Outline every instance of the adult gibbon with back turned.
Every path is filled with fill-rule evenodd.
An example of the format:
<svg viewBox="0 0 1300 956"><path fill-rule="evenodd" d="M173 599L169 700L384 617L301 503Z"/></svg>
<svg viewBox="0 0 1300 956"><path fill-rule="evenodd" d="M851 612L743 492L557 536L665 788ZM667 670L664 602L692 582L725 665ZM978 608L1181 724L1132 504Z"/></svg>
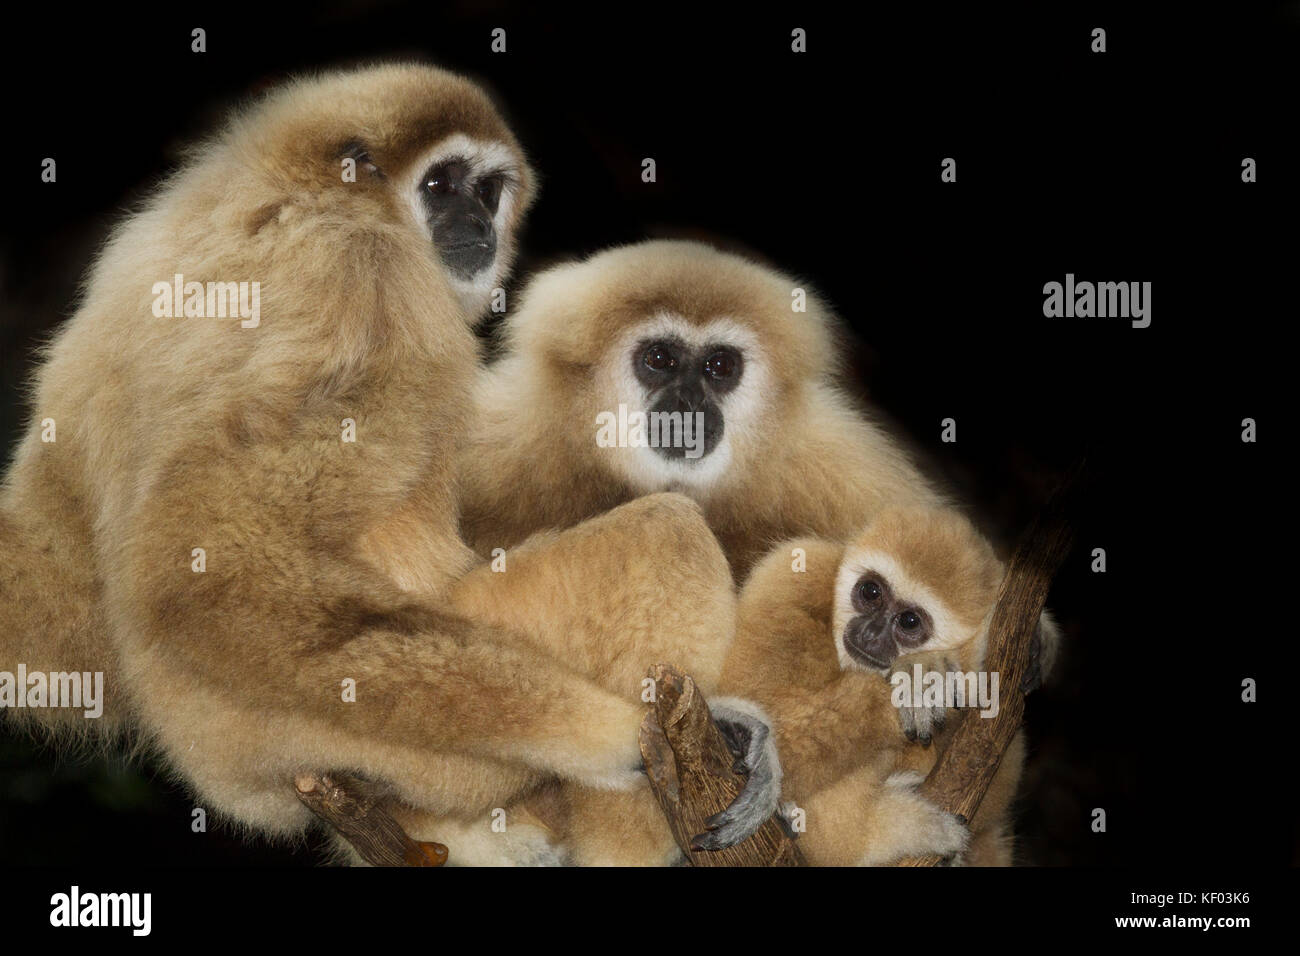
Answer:
<svg viewBox="0 0 1300 956"><path fill-rule="evenodd" d="M475 815L554 777L615 789L638 783L639 678L656 659L719 657L731 636L734 591L725 559L695 504L680 496L656 495L518 551L507 574L491 574L458 537L455 461L466 439L477 348L469 323L510 265L516 228L530 200L532 174L514 138L483 92L462 78L428 67L391 65L298 80L238 115L115 231L88 278L80 308L48 348L32 393L32 423L4 483L0 529L0 671L104 671L108 686L105 719L134 726L216 811L271 834L297 831L311 818L291 787L299 770L348 768L387 783L402 803L436 813ZM213 298L243 282L256 315L213 307ZM82 725L67 710L29 708L16 712L47 726ZM762 821L738 818L730 836L741 839ZM185 301L166 304L173 282Z"/></svg>

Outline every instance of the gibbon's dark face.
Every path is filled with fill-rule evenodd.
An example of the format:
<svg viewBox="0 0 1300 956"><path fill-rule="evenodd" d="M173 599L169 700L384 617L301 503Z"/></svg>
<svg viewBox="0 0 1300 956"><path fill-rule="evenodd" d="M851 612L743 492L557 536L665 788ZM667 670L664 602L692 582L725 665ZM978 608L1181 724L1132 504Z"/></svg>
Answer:
<svg viewBox="0 0 1300 956"><path fill-rule="evenodd" d="M497 239L494 222L505 182L501 173L477 174L465 158L452 157L435 161L425 172L420 187L422 204L427 213L427 223L444 265L459 279L468 280L491 267L496 257Z"/></svg>
<svg viewBox="0 0 1300 956"><path fill-rule="evenodd" d="M888 669L900 654L917 648L926 642L933 633L934 623L925 609L894 594L884 576L871 572L862 575L853 587L851 601L854 613L845 626L842 636L844 648L853 660L871 668Z"/></svg>
<svg viewBox="0 0 1300 956"><path fill-rule="evenodd" d="M723 410L724 398L740 383L744 370L744 360L741 351L723 343L692 347L674 337L641 341L634 350L631 361L636 379L647 392L650 413L703 413L704 439L701 461L715 449L722 438L725 426ZM655 448L656 452L668 459L686 461L698 460L687 457L688 443L678 431L685 419L669 419L672 440Z"/></svg>

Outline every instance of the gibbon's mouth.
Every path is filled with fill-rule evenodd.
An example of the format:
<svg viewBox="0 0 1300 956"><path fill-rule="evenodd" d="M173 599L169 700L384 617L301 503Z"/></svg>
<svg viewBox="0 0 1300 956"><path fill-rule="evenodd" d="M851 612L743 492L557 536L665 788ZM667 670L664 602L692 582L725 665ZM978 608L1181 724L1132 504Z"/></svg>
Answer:
<svg viewBox="0 0 1300 956"><path fill-rule="evenodd" d="M704 449L699 449L699 454L693 457L688 454L688 449L681 446L656 446L653 450L662 457L674 461L680 461L693 465L704 461L713 450L706 445Z"/></svg>
<svg viewBox="0 0 1300 956"><path fill-rule="evenodd" d="M469 280L489 268L494 263L496 248L495 240L475 240L469 242L450 245L442 245L437 248L443 262L458 279Z"/></svg>
<svg viewBox="0 0 1300 956"><path fill-rule="evenodd" d="M650 445L659 456L670 461L681 462L692 465L702 462L720 445L724 430L722 415L713 407L708 406L692 411L671 407L668 402L660 402L651 410L651 414L677 415L677 419L669 419L658 443ZM688 423L682 419L683 414L700 416ZM696 427L697 423L703 427Z"/></svg>
<svg viewBox="0 0 1300 956"><path fill-rule="evenodd" d="M874 670L887 672L892 665L892 661L880 661L854 645L851 639L852 632L850 628L846 628L842 641L843 646L853 661Z"/></svg>

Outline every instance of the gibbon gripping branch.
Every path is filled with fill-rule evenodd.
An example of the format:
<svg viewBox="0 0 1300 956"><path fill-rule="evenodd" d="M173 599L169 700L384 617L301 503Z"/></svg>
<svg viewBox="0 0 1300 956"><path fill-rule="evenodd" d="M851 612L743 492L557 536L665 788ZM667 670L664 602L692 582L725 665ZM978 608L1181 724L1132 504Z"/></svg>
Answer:
<svg viewBox="0 0 1300 956"><path fill-rule="evenodd" d="M1073 533L1070 518L1084 477L1084 461L1077 461L1019 540L1002 583L992 619L985 668L999 673L1005 694L996 717L985 719L972 709L960 709L955 727L920 791L948 811L970 821L982 801L1003 755L1020 726L1025 707L1022 682L1030 666L1030 644L1052 580L1072 547ZM658 693L641 727L640 742L649 781L679 845L693 866L796 866L805 864L797 843L773 817L746 841L721 851L692 851L690 837L703 831L705 820L727 807L740 790L744 780L732 769L735 762L692 679L661 663L651 670ZM412 840L380 805L381 792L370 782L344 775L310 774L295 780L298 796L309 809L348 840L366 862L383 866L438 866L447 860L448 847ZM944 862L935 856L900 860L900 866L934 866Z"/></svg>

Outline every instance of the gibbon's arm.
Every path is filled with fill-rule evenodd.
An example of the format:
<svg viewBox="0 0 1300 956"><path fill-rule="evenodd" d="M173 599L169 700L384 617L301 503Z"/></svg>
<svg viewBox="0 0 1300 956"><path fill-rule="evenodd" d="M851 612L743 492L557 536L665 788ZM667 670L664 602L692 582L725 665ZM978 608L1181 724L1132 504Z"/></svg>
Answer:
<svg viewBox="0 0 1300 956"><path fill-rule="evenodd" d="M648 635L663 633L675 640L728 642L734 622L734 595L725 559L696 505L680 495L651 495L566 533L551 535L507 558L505 574L479 568L440 596L415 598L355 551L353 527L374 525L364 510L372 501L320 483L315 492L316 524L304 530L300 510L276 507L282 496L296 502L299 492L281 476L288 471L250 458L210 456L184 455L190 482L159 482L124 533L123 553L109 603L134 623L123 633L142 636L139 646L124 648L126 660L144 654L151 666L136 670L135 700L145 702L152 729L163 730L175 711L191 706L185 695L155 692L190 682L239 709L276 708L282 716L320 722L353 739L347 748L317 758L317 765L360 768L380 776L403 772L398 765L379 766L387 744L410 751L460 753L517 763L601 788L632 786L640 760L641 680L663 650L641 645ZM207 549L207 571L194 574L175 542L202 541ZM218 508L194 488L223 488L227 497ZM341 683L356 681L356 702L341 700Z"/></svg>
<svg viewBox="0 0 1300 956"><path fill-rule="evenodd" d="M287 775L312 766L353 769L392 782L412 800L443 783L427 777L442 753L508 762L603 788L633 786L639 762L637 735L642 712L633 701L608 692L535 649L522 638L414 603L379 609L369 602L336 611L333 634L298 632L285 642L260 642L237 635L240 623L227 616L216 628L178 619L163 638L133 649L141 670L134 675L134 696L142 721L183 769L207 753L246 750L250 757L229 757L241 766L251 761L272 775ZM355 682L354 700L345 700L346 681ZM259 629L275 628L269 618Z"/></svg>
<svg viewBox="0 0 1300 956"><path fill-rule="evenodd" d="M184 483L159 487L126 535L118 574L109 583L109 608L128 625L120 629L122 658L139 662L130 673L132 696L152 730L164 733L177 718L193 727L192 700L172 688L192 687L234 712L277 711L278 719L301 728L304 720L319 726L322 747L347 735L349 744L317 756L318 765L357 768L383 775L403 772L400 766L377 766L388 746L412 751L461 753L516 762L596 786L631 786L639 760L637 737L642 711L636 693L614 694L529 642L524 635L455 610L447 598L416 599L351 550L345 530L331 541L332 527L318 526L316 535L280 523L292 511L277 509L274 481L214 481L236 498L216 510ZM208 554L206 572L194 574L175 542L202 541ZM355 702L344 702L340 689L348 678L356 682ZM555 601L556 615L577 614L576 606ZM261 500L246 500L240 488L257 489ZM183 751L190 741L177 731L175 743ZM250 725L249 735L263 735L266 728Z"/></svg>
<svg viewBox="0 0 1300 956"><path fill-rule="evenodd" d="M341 647L287 666L298 669L293 677L299 700L323 702L313 710L343 730L436 751L449 751L513 761L597 787L624 788L636 783L640 759L636 736L644 712L632 699L615 695L529 646L523 638L422 608L396 614L401 624L392 617L364 630ZM373 705L336 704L319 691L338 699L339 674L365 674L363 687L380 691Z"/></svg>

